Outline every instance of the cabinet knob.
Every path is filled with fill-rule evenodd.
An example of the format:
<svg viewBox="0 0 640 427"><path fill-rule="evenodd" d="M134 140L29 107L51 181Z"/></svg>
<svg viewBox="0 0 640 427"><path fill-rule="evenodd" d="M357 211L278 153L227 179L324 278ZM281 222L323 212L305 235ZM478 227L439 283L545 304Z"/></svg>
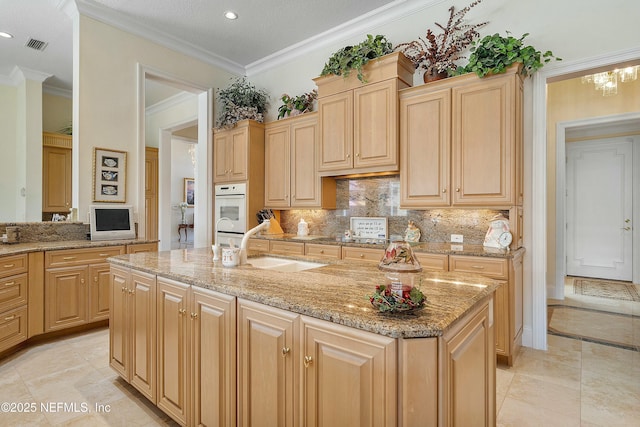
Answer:
<svg viewBox="0 0 640 427"><path fill-rule="evenodd" d="M83 277L80 281L81 284L84 284L85 283L85 279Z"/></svg>
<svg viewBox="0 0 640 427"><path fill-rule="evenodd" d="M359 157L359 153L356 153L355 157Z"/></svg>
<svg viewBox="0 0 640 427"><path fill-rule="evenodd" d="M198 313L193 313L192 311L191 316L191 318L195 320L196 319L198 318Z"/></svg>
<svg viewBox="0 0 640 427"><path fill-rule="evenodd" d="M186 309L182 308L183 309L179 309L179 313L180 315L184 315L186 313Z"/></svg>
<svg viewBox="0 0 640 427"><path fill-rule="evenodd" d="M364 254L360 254L360 258L364 258Z"/></svg>
<svg viewBox="0 0 640 427"><path fill-rule="evenodd" d="M290 348L288 347L283 347L281 351L282 351L282 357L286 357L290 352Z"/></svg>
<svg viewBox="0 0 640 427"><path fill-rule="evenodd" d="M313 360L312 356L304 356L304 364L305 368L307 368L312 364Z"/></svg>
<svg viewBox="0 0 640 427"><path fill-rule="evenodd" d="M94 282L98 282L98 277L96 276L94 276Z"/></svg>
<svg viewBox="0 0 640 427"><path fill-rule="evenodd" d="M442 193L446 193L447 189L446 191L446 188L443 188L442 191Z"/></svg>
<svg viewBox="0 0 640 427"><path fill-rule="evenodd" d="M456 188L455 192L456 190L456 192L460 192L460 188Z"/></svg>
<svg viewBox="0 0 640 427"><path fill-rule="evenodd" d="M127 288L126 287L122 287L121 290L122 294L123 293L127 292Z"/></svg>
<svg viewBox="0 0 640 427"><path fill-rule="evenodd" d="M346 158L350 158L351 156L352 155L348 154L347 153Z"/></svg>
<svg viewBox="0 0 640 427"><path fill-rule="evenodd" d="M128 293L131 295L133 295L135 292L135 290L131 289L127 291L129 292Z"/></svg>
<svg viewBox="0 0 640 427"><path fill-rule="evenodd" d="M323 254L326 252L322 249L321 251L320 249L320 253Z"/></svg>

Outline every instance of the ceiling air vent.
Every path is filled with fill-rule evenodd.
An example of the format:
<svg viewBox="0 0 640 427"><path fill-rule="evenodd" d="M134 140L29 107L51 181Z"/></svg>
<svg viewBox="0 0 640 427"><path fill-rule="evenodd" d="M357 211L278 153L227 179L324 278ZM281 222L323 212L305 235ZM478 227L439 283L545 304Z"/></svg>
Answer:
<svg viewBox="0 0 640 427"><path fill-rule="evenodd" d="M42 41L36 39L30 38L26 44L25 45L25 46L39 51L43 51L49 43Z"/></svg>

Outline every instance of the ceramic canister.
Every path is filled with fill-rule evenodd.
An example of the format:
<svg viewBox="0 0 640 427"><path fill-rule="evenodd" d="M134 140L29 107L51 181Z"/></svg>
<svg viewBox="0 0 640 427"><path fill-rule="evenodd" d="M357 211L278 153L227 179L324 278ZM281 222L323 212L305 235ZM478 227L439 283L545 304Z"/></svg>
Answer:
<svg viewBox="0 0 640 427"><path fill-rule="evenodd" d="M240 248L222 248L222 265L226 267L233 267L239 265L240 252Z"/></svg>

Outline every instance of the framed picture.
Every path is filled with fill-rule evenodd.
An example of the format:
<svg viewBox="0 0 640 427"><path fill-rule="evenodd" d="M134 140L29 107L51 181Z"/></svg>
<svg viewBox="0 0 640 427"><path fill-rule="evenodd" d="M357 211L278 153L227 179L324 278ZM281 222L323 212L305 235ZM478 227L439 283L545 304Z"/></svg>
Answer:
<svg viewBox="0 0 640 427"><path fill-rule="evenodd" d="M184 178L184 202L186 202L189 207L194 207L195 203L195 178Z"/></svg>
<svg viewBox="0 0 640 427"><path fill-rule="evenodd" d="M93 172L93 202L122 203L126 202L126 157L127 153L124 151L110 150L102 148L94 147Z"/></svg>

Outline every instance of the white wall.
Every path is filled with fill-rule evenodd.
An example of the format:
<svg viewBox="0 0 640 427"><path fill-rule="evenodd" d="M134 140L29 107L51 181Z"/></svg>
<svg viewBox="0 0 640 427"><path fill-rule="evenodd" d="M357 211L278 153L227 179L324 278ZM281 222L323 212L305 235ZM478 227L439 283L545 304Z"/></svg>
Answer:
<svg viewBox="0 0 640 427"><path fill-rule="evenodd" d="M91 179L93 147L105 147L127 151L127 203L134 204L140 219L143 207L137 205L140 198L138 180L143 178L145 171L139 170L138 145L138 63L201 87L213 88L227 85L232 74L141 38L119 30L84 16L79 16L76 30L74 51L74 120L77 124L74 133L74 149L77 153L77 160L78 180L74 182L74 202L77 201L80 218L84 218L92 197Z"/></svg>

